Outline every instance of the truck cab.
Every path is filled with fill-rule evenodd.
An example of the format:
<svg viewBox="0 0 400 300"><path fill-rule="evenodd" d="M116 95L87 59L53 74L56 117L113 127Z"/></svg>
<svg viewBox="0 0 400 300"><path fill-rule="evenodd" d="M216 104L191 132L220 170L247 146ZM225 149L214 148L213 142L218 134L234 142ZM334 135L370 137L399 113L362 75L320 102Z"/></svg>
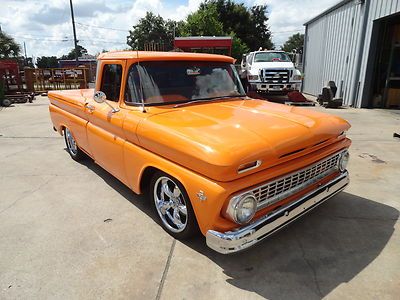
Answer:
<svg viewBox="0 0 400 300"><path fill-rule="evenodd" d="M243 55L240 73L241 78L247 88L247 91L253 91L259 93L266 93L285 94L291 91L300 91L302 79L300 71L296 69L288 54L284 51L268 50L266 51L256 51Z"/></svg>

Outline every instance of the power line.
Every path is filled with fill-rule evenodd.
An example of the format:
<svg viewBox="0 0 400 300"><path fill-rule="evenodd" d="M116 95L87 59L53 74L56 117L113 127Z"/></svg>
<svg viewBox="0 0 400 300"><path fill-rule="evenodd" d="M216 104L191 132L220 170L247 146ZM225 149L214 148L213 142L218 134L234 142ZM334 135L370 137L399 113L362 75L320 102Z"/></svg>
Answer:
<svg viewBox="0 0 400 300"><path fill-rule="evenodd" d="M290 31L278 31L276 32L272 31L271 30L272 34L281 33L288 33L297 32L301 32L305 30L292 30Z"/></svg>
<svg viewBox="0 0 400 300"><path fill-rule="evenodd" d="M26 36L32 37L47 38L55 38L55 36L53 35L40 35L28 33L24 33L28 35ZM65 35L61 38L72 38L72 37L66 34L67 35ZM13 35L15 34L10 34ZM18 33L17 34L18 36Z"/></svg>
<svg viewBox="0 0 400 300"><path fill-rule="evenodd" d="M86 27L90 27L102 29L118 31L124 32L128 32L129 30L120 29L107 27L99 26L84 24L79 22L75 22L76 24Z"/></svg>
<svg viewBox="0 0 400 300"><path fill-rule="evenodd" d="M122 44L126 45L128 44L123 42L117 41L103 40L99 39L93 40L95 39L84 39L79 41L86 42L103 43L117 44L121 44L122 46Z"/></svg>
<svg viewBox="0 0 400 300"><path fill-rule="evenodd" d="M58 39L47 39L31 37L26 36L12 35L14 37L20 39L25 39L38 41L49 42L66 42L74 40L72 38ZM100 42L104 43L119 44L126 44L126 42L117 41L115 40L99 39L83 38L85 39L80 39L79 42L96 42L100 43Z"/></svg>
<svg viewBox="0 0 400 300"><path fill-rule="evenodd" d="M65 42L73 40L71 38L57 39L47 39L35 37L25 36L13 35L11 36L17 38L21 39L36 40L41 41L58 42Z"/></svg>
<svg viewBox="0 0 400 300"><path fill-rule="evenodd" d="M82 37L83 38L78 40L81 42L82 41L97 41L111 43L115 43L126 44L126 42L122 42L121 40L112 40L105 38L92 38L92 35L81 35Z"/></svg>

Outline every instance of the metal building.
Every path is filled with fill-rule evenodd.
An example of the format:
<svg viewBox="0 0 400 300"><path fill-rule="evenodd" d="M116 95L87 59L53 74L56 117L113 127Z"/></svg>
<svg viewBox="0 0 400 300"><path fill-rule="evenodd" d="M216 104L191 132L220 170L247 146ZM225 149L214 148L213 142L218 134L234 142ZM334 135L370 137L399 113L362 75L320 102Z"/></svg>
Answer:
<svg viewBox="0 0 400 300"><path fill-rule="evenodd" d="M360 107L400 108L400 0L344 0L304 24L306 28L305 34L304 57L304 75L303 92L309 94L317 96L327 81L335 81L338 88L337 97L343 97L344 103L349 106Z"/></svg>

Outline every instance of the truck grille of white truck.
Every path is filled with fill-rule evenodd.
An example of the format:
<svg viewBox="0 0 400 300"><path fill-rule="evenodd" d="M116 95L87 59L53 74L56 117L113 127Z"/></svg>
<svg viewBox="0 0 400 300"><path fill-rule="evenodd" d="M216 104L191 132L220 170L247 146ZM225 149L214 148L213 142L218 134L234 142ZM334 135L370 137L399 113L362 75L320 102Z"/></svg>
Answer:
<svg viewBox="0 0 400 300"><path fill-rule="evenodd" d="M290 174L277 179L266 184L249 191L252 192L258 201L258 210L275 203L292 195L338 170L338 163L341 153L339 153L324 159L299 171Z"/></svg>
<svg viewBox="0 0 400 300"><path fill-rule="evenodd" d="M288 70L282 70L276 69L278 70L267 69L263 69L261 70L260 71L260 78L261 78L263 82L270 83L288 83L290 78Z"/></svg>

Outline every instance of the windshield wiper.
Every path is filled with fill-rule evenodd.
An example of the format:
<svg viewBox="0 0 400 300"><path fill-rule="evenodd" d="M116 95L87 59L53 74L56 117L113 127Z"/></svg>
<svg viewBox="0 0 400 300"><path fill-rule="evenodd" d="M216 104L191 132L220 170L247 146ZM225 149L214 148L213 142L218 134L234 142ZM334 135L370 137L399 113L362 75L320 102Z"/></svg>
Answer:
<svg viewBox="0 0 400 300"><path fill-rule="evenodd" d="M233 98L243 98L247 96L245 95L230 95L226 96L212 97L206 98L196 99L186 102L177 104L173 106L175 108L179 107L196 103L205 102L210 102L216 100L221 100Z"/></svg>

